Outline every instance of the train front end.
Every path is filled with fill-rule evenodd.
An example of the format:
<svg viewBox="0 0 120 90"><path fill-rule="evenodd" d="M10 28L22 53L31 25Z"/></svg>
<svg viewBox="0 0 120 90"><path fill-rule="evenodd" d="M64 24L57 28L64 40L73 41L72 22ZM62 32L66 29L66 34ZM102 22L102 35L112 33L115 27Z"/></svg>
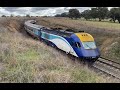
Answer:
<svg viewBox="0 0 120 90"><path fill-rule="evenodd" d="M100 52L96 45L96 44L93 37L89 34L87 33L76 33L72 35L71 36L71 43L73 47L74 50L78 56L79 57L85 59L93 60L97 60L100 56Z"/></svg>

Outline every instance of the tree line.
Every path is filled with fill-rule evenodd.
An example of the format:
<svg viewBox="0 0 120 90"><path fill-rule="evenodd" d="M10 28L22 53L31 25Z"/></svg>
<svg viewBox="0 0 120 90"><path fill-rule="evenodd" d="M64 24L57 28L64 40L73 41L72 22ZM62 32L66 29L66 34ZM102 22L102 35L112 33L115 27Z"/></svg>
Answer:
<svg viewBox="0 0 120 90"><path fill-rule="evenodd" d="M3 15L0 17L15 17L12 13L10 16ZM31 17L28 13L26 16L27 17ZM18 17L20 17L20 15L15 16Z"/></svg>
<svg viewBox="0 0 120 90"><path fill-rule="evenodd" d="M75 9L69 9L69 12L65 12L61 14L56 14L55 17L68 17L72 19L77 19L82 17L86 19L87 20L93 19L97 19L98 17L99 21L105 20L104 19L112 18L109 20L115 22L117 19L120 24L120 7L116 8L111 8L109 11L107 7L94 7L96 8L91 8L91 10L84 10L84 11L80 13L79 10Z"/></svg>

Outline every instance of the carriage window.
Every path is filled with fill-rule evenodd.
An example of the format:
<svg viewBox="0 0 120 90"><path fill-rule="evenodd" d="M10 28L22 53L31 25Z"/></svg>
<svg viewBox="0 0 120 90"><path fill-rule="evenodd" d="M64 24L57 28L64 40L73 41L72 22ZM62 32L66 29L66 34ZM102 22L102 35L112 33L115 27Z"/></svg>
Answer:
<svg viewBox="0 0 120 90"><path fill-rule="evenodd" d="M29 29L33 32L35 30L31 29Z"/></svg>
<svg viewBox="0 0 120 90"><path fill-rule="evenodd" d="M49 39L49 34L46 34L45 32L45 38L48 39Z"/></svg>

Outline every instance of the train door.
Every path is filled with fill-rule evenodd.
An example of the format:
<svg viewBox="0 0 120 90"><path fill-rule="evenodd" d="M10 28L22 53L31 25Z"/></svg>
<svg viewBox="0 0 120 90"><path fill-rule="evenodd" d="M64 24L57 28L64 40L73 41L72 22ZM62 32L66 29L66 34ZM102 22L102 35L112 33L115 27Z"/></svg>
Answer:
<svg viewBox="0 0 120 90"><path fill-rule="evenodd" d="M38 34L40 41L41 39L41 34L42 36L41 30L42 29L38 30Z"/></svg>
<svg viewBox="0 0 120 90"><path fill-rule="evenodd" d="M81 47L80 43L71 38L70 43L72 47L70 51L71 54L78 57L77 54L80 53L80 49Z"/></svg>

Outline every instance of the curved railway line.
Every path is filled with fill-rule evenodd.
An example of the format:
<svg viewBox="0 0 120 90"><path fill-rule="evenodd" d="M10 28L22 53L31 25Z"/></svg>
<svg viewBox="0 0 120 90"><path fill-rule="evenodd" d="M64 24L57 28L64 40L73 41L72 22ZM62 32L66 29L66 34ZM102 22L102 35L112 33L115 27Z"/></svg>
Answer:
<svg viewBox="0 0 120 90"><path fill-rule="evenodd" d="M100 57L100 59L99 57L97 61L93 63L92 61L92 63L87 61L81 61L82 62L81 63L89 65L87 66L92 69L96 72L101 72L101 74L105 74L106 75L111 76L119 80L120 82L120 63L113 61L109 59L103 58L105 57ZM80 61L80 60L81 59L77 58L77 61ZM74 59L77 57L75 57L71 58Z"/></svg>
<svg viewBox="0 0 120 90"><path fill-rule="evenodd" d="M101 71L114 77L120 80L120 63L118 63L114 61L101 57L94 63L93 64L92 66L97 69Z"/></svg>
<svg viewBox="0 0 120 90"><path fill-rule="evenodd" d="M100 71L102 71L102 72L112 76L120 80L120 63L118 63L114 61L101 57L99 58L97 58L99 59L95 62L91 64L90 63L90 67L91 67ZM35 28L35 27L34 26L34 28ZM88 64L89 64L89 63L88 62Z"/></svg>

